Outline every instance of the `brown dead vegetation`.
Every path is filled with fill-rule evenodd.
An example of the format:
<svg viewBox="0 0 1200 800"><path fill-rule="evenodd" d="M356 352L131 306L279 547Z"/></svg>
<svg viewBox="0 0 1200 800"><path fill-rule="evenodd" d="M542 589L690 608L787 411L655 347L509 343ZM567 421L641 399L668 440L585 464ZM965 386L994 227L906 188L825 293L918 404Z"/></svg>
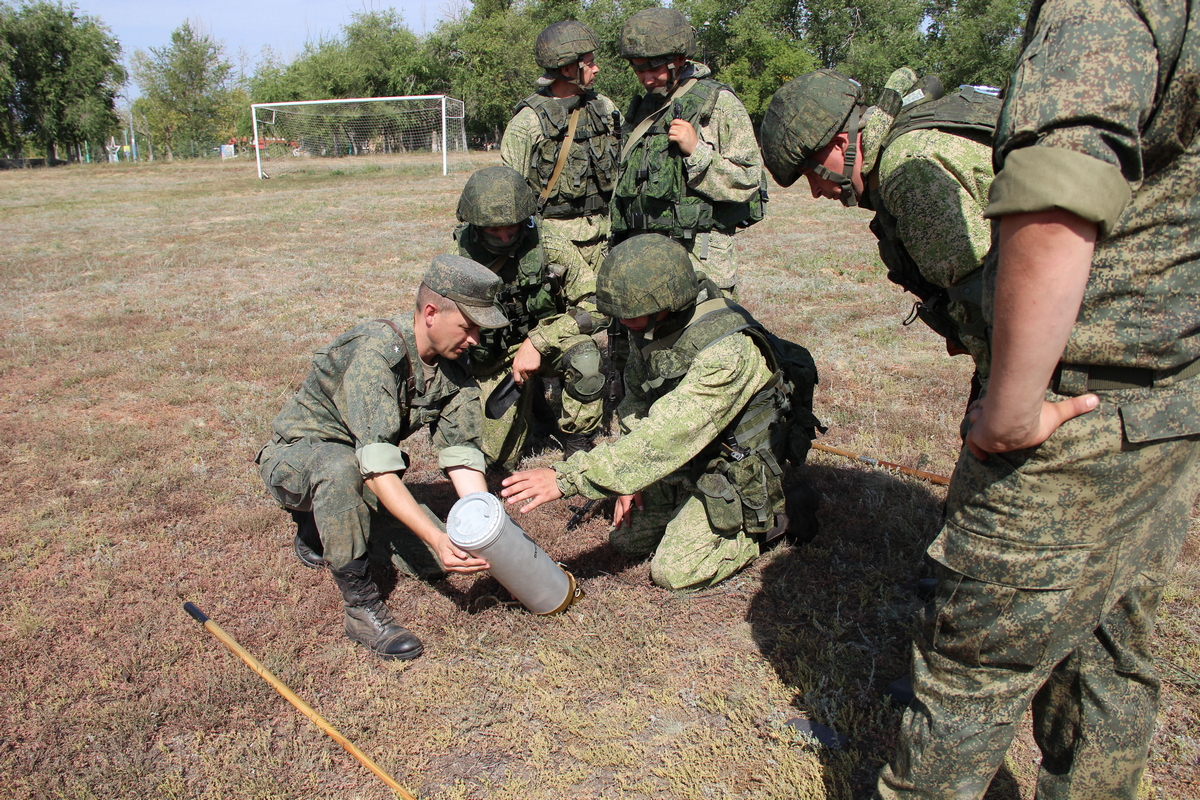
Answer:
<svg viewBox="0 0 1200 800"><path fill-rule="evenodd" d="M527 530L578 577L588 595L565 616L541 619L514 607L491 577L454 578L431 586L378 569L398 616L425 639L427 655L410 664L384 664L343 638L337 593L326 575L301 568L290 551L291 521L268 501L252 462L276 411L305 373L309 354L353 323L408 309L417 277L433 254L448 250L454 205L465 176L301 176L258 182L247 165L202 163L133 168L104 165L0 174L2 339L0 343L0 561L7 579L0 590L0 783L9 797L382 798L391 794L190 620L180 606L191 599L420 798L845 798L864 796L893 745L899 712L879 699L884 685L904 673L923 548L937 530L943 490L818 453L807 471L823 497L823 534L813 545L781 548L718 588L677 596L650 586L645 565L626 561L607 547L603 512L566 534L567 500L521 519ZM953 470L969 365L946 357L931 332L900 326L910 301L883 280L863 213L811 200L800 187L774 191L767 220L739 236L745 304L774 330L811 348L822 371L817 403L832 445L947 475ZM1200 794L1200 562L1193 539L1173 582L1157 635L1166 691L1145 796L1182 799ZM1031 797L1035 753L1027 737L1017 742L989 798ZM407 478L420 498L444 515L452 501L419 435L410 448L419 464ZM829 725L852 739L843 751L827 751L782 725L796 715ZM558 456L551 443L528 463L546 464Z"/></svg>

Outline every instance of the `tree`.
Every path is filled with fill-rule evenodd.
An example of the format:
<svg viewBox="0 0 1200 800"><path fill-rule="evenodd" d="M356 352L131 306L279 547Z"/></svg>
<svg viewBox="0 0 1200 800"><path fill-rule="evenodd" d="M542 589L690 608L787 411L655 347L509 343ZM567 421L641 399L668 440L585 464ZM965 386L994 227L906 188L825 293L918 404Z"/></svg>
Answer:
<svg viewBox="0 0 1200 800"><path fill-rule="evenodd" d="M1029 0L962 0L956 3L948 3L932 11L928 37L934 46L930 58L930 68L941 77L947 87L961 84L984 84L999 87L1004 86L1013 70L1020 51L1020 39L1030 4Z"/></svg>
<svg viewBox="0 0 1200 800"><path fill-rule="evenodd" d="M173 160L175 149L188 143L198 143L205 148L233 136L236 130L235 114L242 112L235 105L231 78L233 67L224 57L223 46L207 35L194 30L189 22L185 22L171 34L171 44L167 47L135 52L132 61L134 78L143 94L135 103L135 109L146 118L153 136L166 151L168 161Z"/></svg>
<svg viewBox="0 0 1200 800"><path fill-rule="evenodd" d="M28 140L39 144L49 160L59 157L61 145L78 152L85 141L101 142L119 129L114 100L127 75L119 62L121 47L105 26L96 18L78 15L76 8L39 0L15 7L0 5L0 95L5 103L4 120L0 127L0 146L11 153Z"/></svg>

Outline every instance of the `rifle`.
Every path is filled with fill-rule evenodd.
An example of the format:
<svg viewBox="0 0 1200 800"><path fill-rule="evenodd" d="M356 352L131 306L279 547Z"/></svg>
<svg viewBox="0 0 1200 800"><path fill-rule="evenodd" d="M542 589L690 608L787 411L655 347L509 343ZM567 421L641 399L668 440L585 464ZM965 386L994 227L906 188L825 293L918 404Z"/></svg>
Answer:
<svg viewBox="0 0 1200 800"><path fill-rule="evenodd" d="M580 506L569 505L568 508L575 513L567 523L564 530L568 531L572 530L580 524L588 513L599 501L596 499L589 499L584 505Z"/></svg>

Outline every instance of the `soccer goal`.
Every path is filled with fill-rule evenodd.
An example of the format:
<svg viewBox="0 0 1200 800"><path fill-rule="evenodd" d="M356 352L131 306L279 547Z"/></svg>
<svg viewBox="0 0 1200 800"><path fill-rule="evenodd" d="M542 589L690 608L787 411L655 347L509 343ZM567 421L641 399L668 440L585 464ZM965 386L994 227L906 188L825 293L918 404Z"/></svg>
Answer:
<svg viewBox="0 0 1200 800"><path fill-rule="evenodd" d="M463 102L444 95L413 96L252 104L253 140L259 179L307 170L356 168L435 169L440 166L443 176L453 169L472 169L467 147Z"/></svg>

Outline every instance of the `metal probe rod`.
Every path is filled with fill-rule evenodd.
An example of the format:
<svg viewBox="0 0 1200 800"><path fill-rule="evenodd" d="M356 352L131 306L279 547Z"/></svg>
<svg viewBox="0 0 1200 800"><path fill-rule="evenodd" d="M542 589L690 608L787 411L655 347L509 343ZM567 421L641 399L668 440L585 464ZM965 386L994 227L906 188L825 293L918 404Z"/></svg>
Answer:
<svg viewBox="0 0 1200 800"><path fill-rule="evenodd" d="M226 633L196 606L190 602L184 602L184 610L221 642L299 711L392 789L404 800L417 800L396 781L353 744L344 737L319 714L293 692L247 651L239 645L233 637Z"/></svg>
<svg viewBox="0 0 1200 800"><path fill-rule="evenodd" d="M869 464L899 471L904 474L924 479L939 485L949 485L950 479L940 475L907 467L897 464L860 455L818 443L814 442L810 445L814 449L857 460Z"/></svg>

